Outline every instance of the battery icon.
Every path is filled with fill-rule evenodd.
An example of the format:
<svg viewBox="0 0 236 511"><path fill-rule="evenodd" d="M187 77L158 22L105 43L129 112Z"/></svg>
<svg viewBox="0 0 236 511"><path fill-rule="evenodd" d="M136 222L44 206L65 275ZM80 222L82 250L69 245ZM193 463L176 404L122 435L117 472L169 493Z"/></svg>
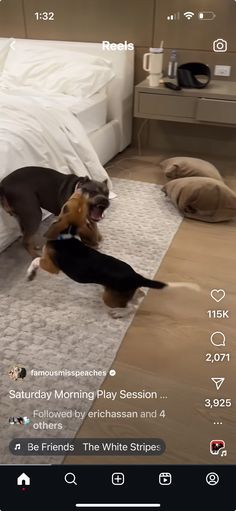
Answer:
<svg viewBox="0 0 236 511"><path fill-rule="evenodd" d="M201 20L205 20L207 21L214 20L214 19L216 16L216 14L212 11L202 11L198 13L198 18Z"/></svg>

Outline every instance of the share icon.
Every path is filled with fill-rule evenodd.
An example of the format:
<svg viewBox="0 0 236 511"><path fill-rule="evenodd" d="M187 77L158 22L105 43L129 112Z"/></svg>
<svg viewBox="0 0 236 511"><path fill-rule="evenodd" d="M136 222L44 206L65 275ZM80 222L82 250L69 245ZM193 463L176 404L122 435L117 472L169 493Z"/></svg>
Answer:
<svg viewBox="0 0 236 511"><path fill-rule="evenodd" d="M224 383L225 379L224 377L212 377L211 380L215 383L217 391L219 390L223 383Z"/></svg>

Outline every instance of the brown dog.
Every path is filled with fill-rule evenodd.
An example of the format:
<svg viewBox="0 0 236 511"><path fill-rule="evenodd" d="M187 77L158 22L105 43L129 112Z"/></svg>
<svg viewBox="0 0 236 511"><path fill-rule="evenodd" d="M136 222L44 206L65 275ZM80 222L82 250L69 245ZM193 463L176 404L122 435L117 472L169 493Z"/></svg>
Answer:
<svg viewBox="0 0 236 511"><path fill-rule="evenodd" d="M63 206L59 216L55 222L54 221L44 235L48 239L55 239L62 233L66 231L71 227L74 233L79 235L84 243L92 247L97 247L102 238L97 226L97 222L91 219L90 211L96 208L100 210L100 216L102 217L103 212L109 205L109 200L105 197L95 196L94 198L89 196L89 193L87 193L78 189ZM81 197L84 193L84 198Z"/></svg>
<svg viewBox="0 0 236 511"><path fill-rule="evenodd" d="M63 233L72 227L77 234L79 234L87 246L96 247L102 238L100 232L98 231L97 224L88 219L90 210L94 205L94 200L96 204L96 198L92 200L89 196L78 189L63 206L59 216L50 226L44 235L48 240L55 240ZM60 270L55 264L53 258L53 252L50 247L50 243L47 242L43 249L41 258L37 257L34 261L38 260L40 262L39 266L49 273L58 274ZM104 209L107 207L104 203Z"/></svg>

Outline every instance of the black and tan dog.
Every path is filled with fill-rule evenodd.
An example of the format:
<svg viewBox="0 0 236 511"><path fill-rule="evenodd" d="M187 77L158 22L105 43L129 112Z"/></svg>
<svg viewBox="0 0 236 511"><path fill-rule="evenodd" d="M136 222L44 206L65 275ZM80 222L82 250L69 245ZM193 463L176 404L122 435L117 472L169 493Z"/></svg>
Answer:
<svg viewBox="0 0 236 511"><path fill-rule="evenodd" d="M148 279L137 273L134 270L130 265L118 259L97 251L83 244L77 237L70 234L61 234L57 239L48 241L43 249L42 257L34 259L28 269L27 274L28 280L32 280L36 275L38 268L41 268L51 273L58 274L60 270L76 282L100 284L104 287L103 300L106 305L113 309L116 309L112 315L118 317L125 315L120 311L125 309L134 296L135 292L141 287L157 289L162 289L168 287L185 287L197 290L200 288L195 284L185 283L165 283ZM77 194L77 209L80 215L80 221L82 225L87 216L87 210L89 206L90 197L83 194ZM63 224L63 216L67 216L67 211L62 212L61 218L57 224L53 224L45 236L50 238L59 235L59 227L63 230L66 227L68 219Z"/></svg>
<svg viewBox="0 0 236 511"><path fill-rule="evenodd" d="M39 167L24 167L13 172L2 180L0 184L0 201L2 206L6 212L16 217L19 223L23 236L23 244L33 258L37 255L34 245L34 236L39 227L42 217L41 207L55 215L59 214L63 205L73 193L77 187L89 195L93 201L91 202L87 220L93 231L94 237L86 236L83 239L83 233L79 233L84 242L89 243L93 246L96 246L99 240L99 234L97 226L97 222L101 220L104 211L109 205L109 192L107 180L100 182L95 180L91 180L87 177L79 177L73 174L69 175L63 174L52 169Z"/></svg>

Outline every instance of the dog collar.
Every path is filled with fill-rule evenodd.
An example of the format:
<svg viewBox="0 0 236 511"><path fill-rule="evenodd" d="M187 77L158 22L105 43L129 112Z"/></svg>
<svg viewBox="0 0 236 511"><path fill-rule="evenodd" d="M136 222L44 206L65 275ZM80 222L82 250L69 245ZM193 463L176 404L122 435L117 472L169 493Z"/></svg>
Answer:
<svg viewBox="0 0 236 511"><path fill-rule="evenodd" d="M65 240L69 239L74 238L80 241L81 241L81 238L77 235L73 235L69 233L65 233L67 234L62 234L57 237L57 240Z"/></svg>

